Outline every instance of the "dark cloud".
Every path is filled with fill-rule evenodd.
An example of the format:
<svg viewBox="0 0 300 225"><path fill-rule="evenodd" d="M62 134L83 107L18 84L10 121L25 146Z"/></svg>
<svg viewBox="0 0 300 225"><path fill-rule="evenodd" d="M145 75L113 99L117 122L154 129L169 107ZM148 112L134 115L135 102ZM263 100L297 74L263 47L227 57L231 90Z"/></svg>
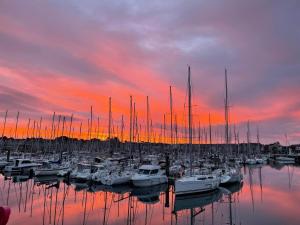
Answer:
<svg viewBox="0 0 300 225"><path fill-rule="evenodd" d="M40 99L34 96L27 93L23 92L1 85L0 88L0 105L1 109L12 110L17 111L15 110L21 111L25 111L29 112L40 113L39 106L41 103Z"/></svg>

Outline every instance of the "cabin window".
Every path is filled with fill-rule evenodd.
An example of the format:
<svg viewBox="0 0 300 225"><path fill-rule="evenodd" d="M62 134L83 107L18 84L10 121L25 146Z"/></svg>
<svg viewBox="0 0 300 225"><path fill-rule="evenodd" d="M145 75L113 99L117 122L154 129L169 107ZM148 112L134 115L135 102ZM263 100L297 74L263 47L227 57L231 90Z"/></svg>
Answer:
<svg viewBox="0 0 300 225"><path fill-rule="evenodd" d="M154 169L156 170L153 170L149 173L152 174L157 174L158 173L158 169Z"/></svg>
<svg viewBox="0 0 300 225"><path fill-rule="evenodd" d="M200 177L196 180L206 180L206 177Z"/></svg>
<svg viewBox="0 0 300 225"><path fill-rule="evenodd" d="M148 175L150 171L148 170L140 169L139 172L139 174L143 174Z"/></svg>
<svg viewBox="0 0 300 225"><path fill-rule="evenodd" d="M28 160L24 160L22 163L23 164L27 164L32 163Z"/></svg>

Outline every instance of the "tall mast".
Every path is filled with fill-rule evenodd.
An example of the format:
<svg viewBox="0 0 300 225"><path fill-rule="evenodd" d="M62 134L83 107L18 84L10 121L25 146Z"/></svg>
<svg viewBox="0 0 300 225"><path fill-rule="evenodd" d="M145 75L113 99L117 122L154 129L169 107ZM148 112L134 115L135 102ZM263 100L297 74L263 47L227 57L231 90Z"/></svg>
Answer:
<svg viewBox="0 0 300 225"><path fill-rule="evenodd" d="M69 134L68 135L70 139L71 137L72 126L73 120L73 114L71 114L71 117L69 129Z"/></svg>
<svg viewBox="0 0 300 225"><path fill-rule="evenodd" d="M260 137L259 128L257 125L257 150L258 152L256 153L260 153Z"/></svg>
<svg viewBox="0 0 300 225"><path fill-rule="evenodd" d="M42 122L42 117L40 118L39 129L38 134L38 138L41 138L41 134Z"/></svg>
<svg viewBox="0 0 300 225"><path fill-rule="evenodd" d="M16 139L17 137L18 121L19 121L19 110L17 113L16 123L15 130L14 138Z"/></svg>
<svg viewBox="0 0 300 225"><path fill-rule="evenodd" d="M163 143L166 144L166 117L164 113L163 122Z"/></svg>
<svg viewBox="0 0 300 225"><path fill-rule="evenodd" d="M133 102L133 108L132 123L133 123L132 126L132 133L133 131L132 136L133 142L135 142L136 138L135 140L136 136L136 126L135 122L136 114L136 104L137 103Z"/></svg>
<svg viewBox="0 0 300 225"><path fill-rule="evenodd" d="M192 102L191 89L191 77L190 79L191 74L190 69L190 65L188 68L188 119L189 137L189 143L188 148L189 146L190 162L190 175L192 175L192 110L191 106Z"/></svg>
<svg viewBox="0 0 300 225"><path fill-rule="evenodd" d="M172 88L170 85L170 131L171 141L170 145L172 148L173 142L173 103L172 92Z"/></svg>
<svg viewBox="0 0 300 225"><path fill-rule="evenodd" d="M50 135L50 139L54 139L55 133L54 134L55 131L54 126L56 125L54 124L55 118L55 113L54 111L52 118L51 131Z"/></svg>
<svg viewBox="0 0 300 225"><path fill-rule="evenodd" d="M93 119L93 108L91 105L90 112L90 121L88 122L89 126L89 132L88 130L89 134L89 139L90 141L88 143L88 149L91 153L92 151L91 143L92 135Z"/></svg>
<svg viewBox="0 0 300 225"><path fill-rule="evenodd" d="M5 132L6 123L7 119L8 110L6 110L5 114L3 127L2 134L2 139L3 139Z"/></svg>
<svg viewBox="0 0 300 225"><path fill-rule="evenodd" d="M200 156L201 154L201 124L199 119L198 124L198 142L199 150L198 148L199 154Z"/></svg>
<svg viewBox="0 0 300 225"><path fill-rule="evenodd" d="M96 131L97 135L97 139L100 139L100 120L98 115L97 120L97 133Z"/></svg>
<svg viewBox="0 0 300 225"><path fill-rule="evenodd" d="M147 95L147 138L148 146L148 150L150 150L150 133L149 128L150 130L149 125L149 98Z"/></svg>
<svg viewBox="0 0 300 225"><path fill-rule="evenodd" d="M108 126L108 134L109 148L109 152L111 155L111 119L112 121L111 116L112 116L111 113L111 97L109 97L109 113L108 117L109 115Z"/></svg>
<svg viewBox="0 0 300 225"><path fill-rule="evenodd" d="M250 154L250 123L248 119L247 124L247 140L248 154Z"/></svg>
<svg viewBox="0 0 300 225"><path fill-rule="evenodd" d="M133 151L131 149L132 145L131 147L132 143L132 121L133 123L132 119L133 121L132 114L132 96L130 96L130 136L129 134L130 138L129 136L130 142L130 158L132 153L131 151Z"/></svg>
<svg viewBox="0 0 300 225"><path fill-rule="evenodd" d="M225 124L226 122L225 127L225 136L226 146L226 150L229 151L228 146L229 148L229 120L228 103L228 94L227 77L227 69L225 69Z"/></svg>
<svg viewBox="0 0 300 225"><path fill-rule="evenodd" d="M93 109L91 105L90 118L90 132L89 130L90 134L90 141L92 136L92 132L93 118Z"/></svg>
<svg viewBox="0 0 300 225"><path fill-rule="evenodd" d="M210 152L212 155L212 134L211 131L212 133L211 124L211 117L209 112L209 133L210 147Z"/></svg>
<svg viewBox="0 0 300 225"><path fill-rule="evenodd" d="M65 116L63 116L63 122L62 127L61 140L60 155L60 164L62 160L62 153L63 143L64 135L65 121Z"/></svg>
<svg viewBox="0 0 300 225"><path fill-rule="evenodd" d="M26 131L27 137L25 138L29 138L29 134L30 124L31 119L29 117L27 127L27 133Z"/></svg>
<svg viewBox="0 0 300 225"><path fill-rule="evenodd" d="M236 147L237 144L237 135L236 130L236 126L235 123L233 128L234 130L234 143ZM235 152L236 152L236 151L235 150ZM236 154L235 153L235 155L236 155Z"/></svg>
<svg viewBox="0 0 300 225"><path fill-rule="evenodd" d="M121 120L121 141L123 144L124 139L123 141L124 133L124 118L122 113Z"/></svg>

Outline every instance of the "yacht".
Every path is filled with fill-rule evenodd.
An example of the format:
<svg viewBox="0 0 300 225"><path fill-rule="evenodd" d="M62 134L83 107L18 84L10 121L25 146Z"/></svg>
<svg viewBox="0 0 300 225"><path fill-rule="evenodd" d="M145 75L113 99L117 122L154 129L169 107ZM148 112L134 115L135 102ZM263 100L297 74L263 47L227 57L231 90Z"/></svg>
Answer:
<svg viewBox="0 0 300 225"><path fill-rule="evenodd" d="M225 185L234 183L238 183L242 181L243 180L243 176L240 171L239 169L232 167L226 167L222 169L218 169L213 172L213 174L220 177L220 185Z"/></svg>
<svg viewBox="0 0 300 225"><path fill-rule="evenodd" d="M70 178L74 179L78 181L87 181L92 180L92 178L93 174L97 171L97 167L87 163L79 163L78 162L77 167L70 175Z"/></svg>
<svg viewBox="0 0 300 225"><path fill-rule="evenodd" d="M101 183L101 180L105 177L109 175L110 171L108 171L108 168L107 170L105 165L98 164L100 165L97 165L97 169L95 173L93 173L92 178L91 178L93 182L97 183Z"/></svg>
<svg viewBox="0 0 300 225"><path fill-rule="evenodd" d="M160 166L156 165L142 165L139 169L137 173L136 173L132 176L131 180L134 186L140 187L144 187L156 185L166 183L168 182L168 179L163 170L161 170Z"/></svg>
<svg viewBox="0 0 300 225"><path fill-rule="evenodd" d="M295 163L295 159L290 157L283 156L279 156L277 157L276 158L276 162L282 164L293 164Z"/></svg>
<svg viewBox="0 0 300 225"><path fill-rule="evenodd" d="M9 165L4 167L4 172L19 172L30 171L30 170L40 166L43 164L33 162L29 159L15 159L13 165Z"/></svg>
<svg viewBox="0 0 300 225"><path fill-rule="evenodd" d="M198 193L212 191L218 188L218 187L220 183L220 179L218 176L212 175L195 175L193 174L192 155L192 109L191 104L192 106L191 95L192 91L191 90L190 67L188 67L188 121L189 139L189 143L188 147L189 151L189 165L190 163L189 170L189 175L185 175L181 178L175 181L175 194L178 195L182 195Z"/></svg>
<svg viewBox="0 0 300 225"><path fill-rule="evenodd" d="M193 175L189 176L185 176L175 181L175 194L178 195L184 195L197 193L206 192L212 191L218 188L221 181L221 180L218 176L214 175Z"/></svg>
<svg viewBox="0 0 300 225"><path fill-rule="evenodd" d="M113 172L110 173L105 176L101 176L103 177L100 179L102 184L107 185L117 185L129 183L133 174L133 172L129 170L121 171L120 169L119 171Z"/></svg>
<svg viewBox="0 0 300 225"><path fill-rule="evenodd" d="M255 165L257 163L256 159L252 158L248 158L245 160L245 164L251 165Z"/></svg>
<svg viewBox="0 0 300 225"><path fill-rule="evenodd" d="M0 160L0 169L2 169L6 166L10 164L10 163L5 160Z"/></svg>
<svg viewBox="0 0 300 225"><path fill-rule="evenodd" d="M70 166L66 164L67 165L53 163L47 162L43 162L43 164L42 166L35 169L34 171L34 175L37 176L56 176L70 172Z"/></svg>

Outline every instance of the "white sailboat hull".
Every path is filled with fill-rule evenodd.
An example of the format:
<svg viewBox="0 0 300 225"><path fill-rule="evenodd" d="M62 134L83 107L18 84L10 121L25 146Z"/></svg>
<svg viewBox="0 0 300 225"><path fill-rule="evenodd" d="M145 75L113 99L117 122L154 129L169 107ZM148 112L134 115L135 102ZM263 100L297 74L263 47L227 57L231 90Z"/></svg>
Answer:
<svg viewBox="0 0 300 225"><path fill-rule="evenodd" d="M276 157L276 162L283 164L291 164L295 163L295 159L294 158L286 157L280 156L282 157Z"/></svg>
<svg viewBox="0 0 300 225"><path fill-rule="evenodd" d="M101 183L105 185L117 185L129 183L131 179L131 176L116 176L110 177L111 176L107 177L103 177L105 178L101 179Z"/></svg>
<svg viewBox="0 0 300 225"><path fill-rule="evenodd" d="M135 176L132 178L132 182L134 186L139 187L145 187L152 186L160 184L167 183L168 181L168 180L167 176L163 175L158 175L160 176L155 176L143 177Z"/></svg>
<svg viewBox="0 0 300 225"><path fill-rule="evenodd" d="M180 179L175 182L175 194L178 195L182 195L198 193L207 192L212 191L218 188L220 183L220 179L216 177L211 178L213 179L207 179L203 180L200 178L204 176L198 175L200 176L194 175L196 176L190 176L184 177Z"/></svg>
<svg viewBox="0 0 300 225"><path fill-rule="evenodd" d="M57 168L41 169L36 169L34 172L35 176L51 176L55 175L55 176L60 174L63 173L67 173L69 169L69 167L64 167L66 168Z"/></svg>

